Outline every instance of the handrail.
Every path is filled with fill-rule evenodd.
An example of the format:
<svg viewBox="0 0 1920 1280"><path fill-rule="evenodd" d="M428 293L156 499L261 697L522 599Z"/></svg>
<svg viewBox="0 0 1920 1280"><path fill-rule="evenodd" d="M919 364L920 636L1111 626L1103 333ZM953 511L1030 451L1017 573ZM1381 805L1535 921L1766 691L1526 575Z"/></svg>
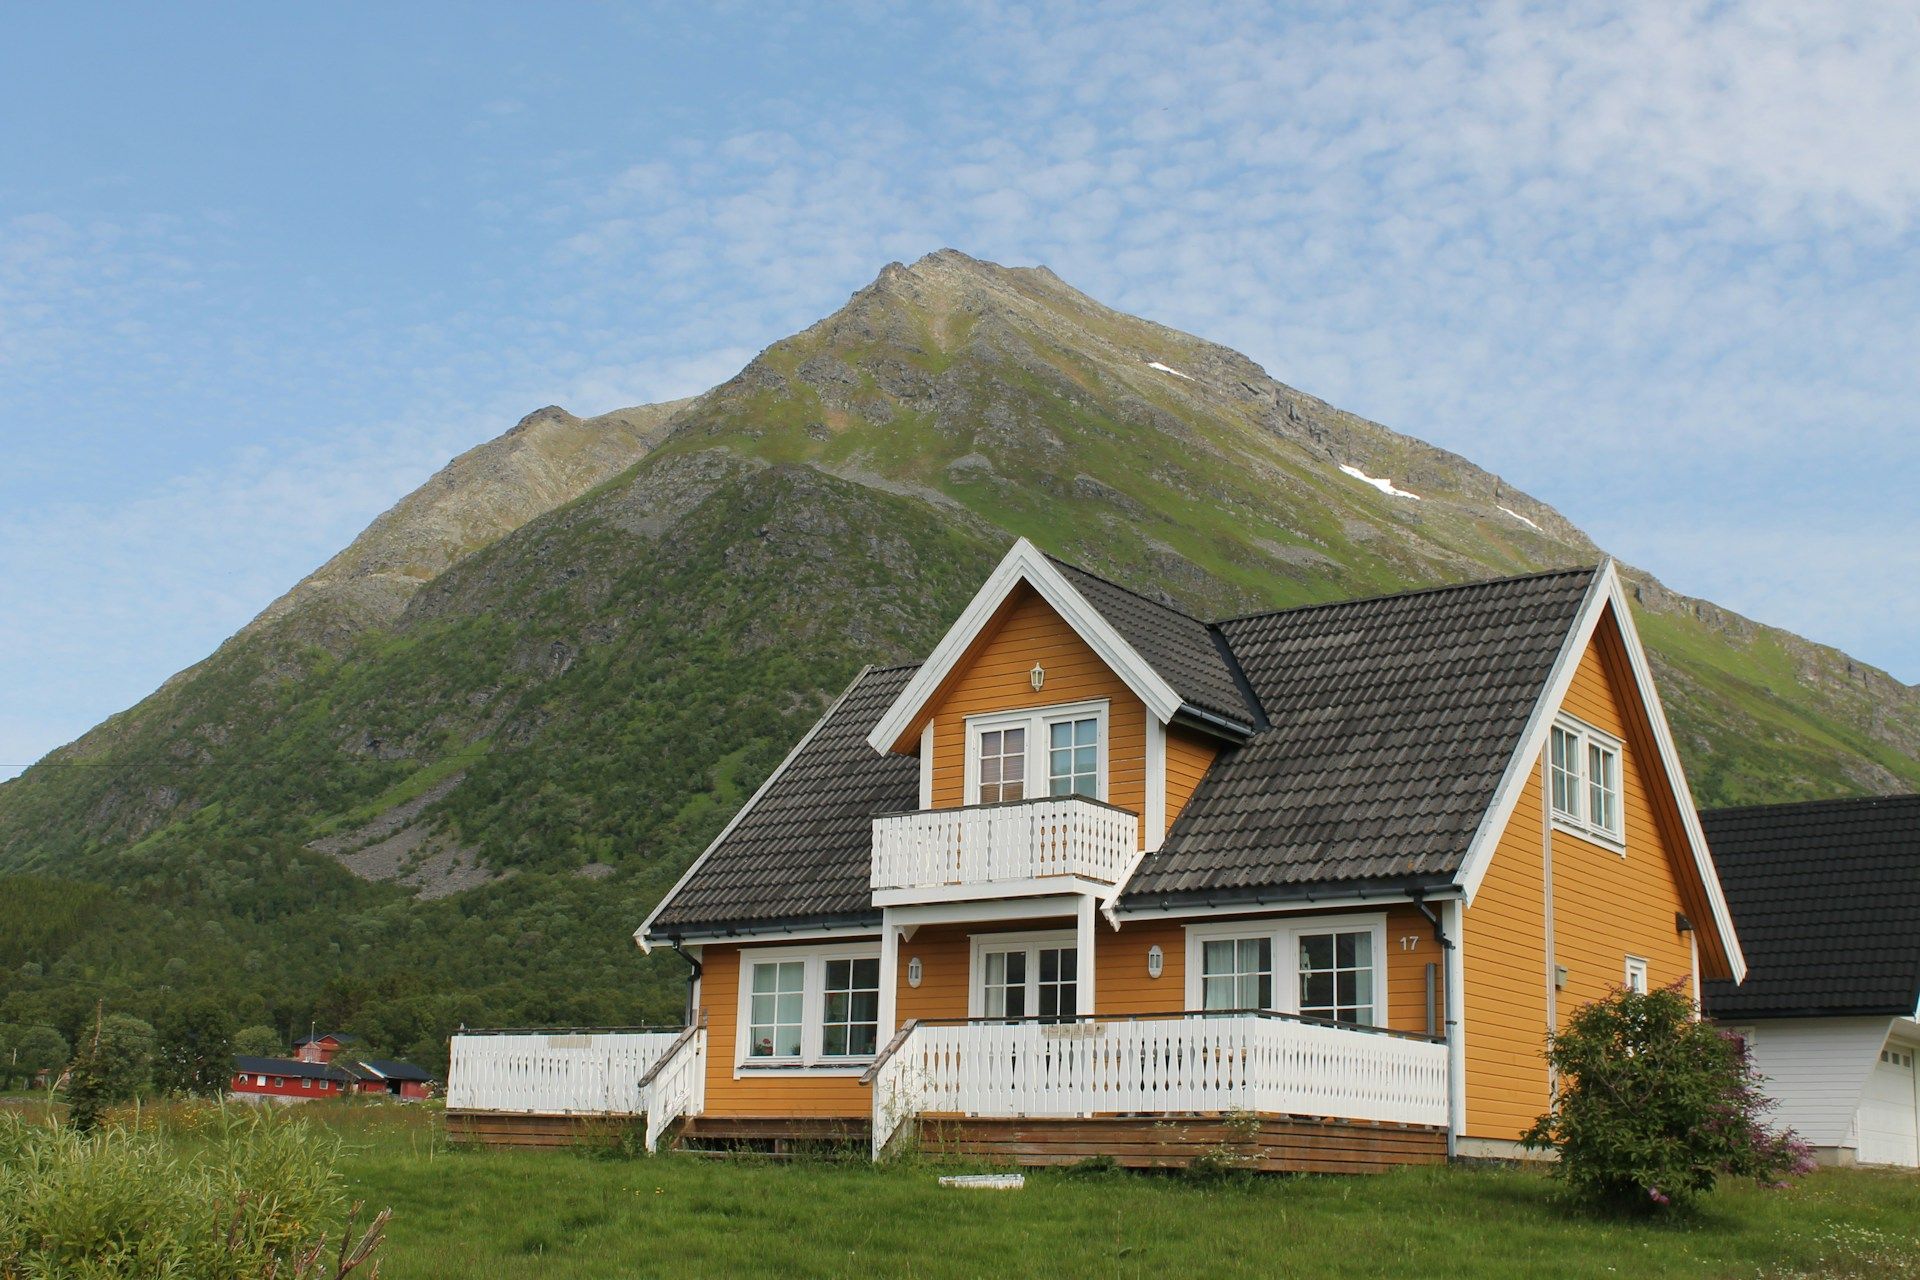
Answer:
<svg viewBox="0 0 1920 1280"><path fill-rule="evenodd" d="M1244 1017L1284 1021L1427 1043L1444 1043L1446 1038L1380 1026L1345 1022L1261 1008L1207 1010L1176 1010L1122 1014L1058 1015L1032 1015L1017 1017L935 1017L912 1020L907 1026L1019 1025L1024 1024L1070 1025L1094 1023L1124 1023L1146 1021L1225 1017ZM876 1068L903 1037L897 1034L886 1050L874 1063Z"/></svg>
<svg viewBox="0 0 1920 1280"><path fill-rule="evenodd" d="M1116 804L1079 793L1072 794L1025 797L1015 800L956 806L926 807L882 811L871 815L875 820L914 816L931 813L977 812L1067 801L1076 801L1131 817L1140 818L1140 812Z"/></svg>
<svg viewBox="0 0 1920 1280"><path fill-rule="evenodd" d="M607 1034L647 1034L682 1031L682 1027L674 1025L648 1025L627 1026L547 1026L480 1028L459 1027L451 1034L468 1036Z"/></svg>
<svg viewBox="0 0 1920 1280"><path fill-rule="evenodd" d="M878 1072L903 1046L915 1027L924 1022L938 1022L942 1020L931 1020L909 1019L898 1030L865 1071L859 1076L859 1084L870 1085Z"/></svg>
<svg viewBox="0 0 1920 1280"><path fill-rule="evenodd" d="M687 1043L701 1030L706 1027L706 1016L703 1008L696 1024L684 1028L675 1040L640 1078L635 1087L641 1090L646 1089L660 1072L670 1063Z"/></svg>

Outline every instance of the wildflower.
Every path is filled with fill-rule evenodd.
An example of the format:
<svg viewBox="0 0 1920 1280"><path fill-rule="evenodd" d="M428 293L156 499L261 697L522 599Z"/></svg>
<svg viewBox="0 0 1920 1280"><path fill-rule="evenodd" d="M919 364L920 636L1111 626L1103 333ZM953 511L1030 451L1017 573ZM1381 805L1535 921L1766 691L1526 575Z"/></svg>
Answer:
<svg viewBox="0 0 1920 1280"><path fill-rule="evenodd" d="M1670 1197L1660 1191L1657 1187L1648 1188L1650 1199L1655 1203L1664 1206L1669 1205L1671 1201Z"/></svg>

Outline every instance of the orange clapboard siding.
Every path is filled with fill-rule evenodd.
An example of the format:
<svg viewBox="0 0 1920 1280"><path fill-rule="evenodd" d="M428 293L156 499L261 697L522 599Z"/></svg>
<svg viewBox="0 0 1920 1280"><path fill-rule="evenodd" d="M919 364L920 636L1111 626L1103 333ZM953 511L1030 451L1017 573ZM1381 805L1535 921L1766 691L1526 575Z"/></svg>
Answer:
<svg viewBox="0 0 1920 1280"><path fill-rule="evenodd" d="M1181 728L1169 728L1166 735L1166 818L1169 828L1181 814L1218 754L1218 743L1214 740Z"/></svg>
<svg viewBox="0 0 1920 1280"><path fill-rule="evenodd" d="M702 955L701 1004L707 1019L707 1073L705 1114L720 1116L812 1116L865 1117L871 1114L870 1091L853 1075L813 1076L749 1073L735 1079L741 947L708 946Z"/></svg>
<svg viewBox="0 0 1920 1280"><path fill-rule="evenodd" d="M1552 842L1554 964L1567 968L1567 985L1552 995L1560 1026L1580 1007L1622 986L1627 955L1648 960L1650 985L1692 984L1689 940L1675 929L1675 913L1687 910L1686 897L1696 893L1692 863L1634 688L1623 641L1611 615L1603 618L1577 669L1562 710L1622 740L1622 813L1627 855L1561 830L1543 831L1541 766L1537 758L1465 922L1467 1133L1474 1137L1514 1140L1547 1106L1549 1081L1542 1053L1548 1020L1549 977L1544 906L1545 844Z"/></svg>
<svg viewBox="0 0 1920 1280"><path fill-rule="evenodd" d="M965 721L969 715L1044 707L1101 699L1108 700L1108 801L1137 814L1144 811L1145 706L1038 594L1023 586L1010 597L1009 602L934 700L933 728L932 804L936 809L964 805ZM1037 661L1046 671L1043 690L1033 691L1028 674ZM1041 750L1043 744L1033 743L1028 750Z"/></svg>

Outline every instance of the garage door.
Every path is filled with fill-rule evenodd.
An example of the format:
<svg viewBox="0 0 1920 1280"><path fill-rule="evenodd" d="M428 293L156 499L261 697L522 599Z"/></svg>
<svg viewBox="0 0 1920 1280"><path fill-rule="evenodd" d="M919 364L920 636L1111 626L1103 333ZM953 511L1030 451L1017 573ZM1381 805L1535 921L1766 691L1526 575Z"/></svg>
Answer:
<svg viewBox="0 0 1920 1280"><path fill-rule="evenodd" d="M1859 1114L1859 1160L1864 1163L1912 1165L1920 1164L1920 1140L1916 1128L1915 1053L1909 1048L1889 1046L1882 1051L1867 1084Z"/></svg>

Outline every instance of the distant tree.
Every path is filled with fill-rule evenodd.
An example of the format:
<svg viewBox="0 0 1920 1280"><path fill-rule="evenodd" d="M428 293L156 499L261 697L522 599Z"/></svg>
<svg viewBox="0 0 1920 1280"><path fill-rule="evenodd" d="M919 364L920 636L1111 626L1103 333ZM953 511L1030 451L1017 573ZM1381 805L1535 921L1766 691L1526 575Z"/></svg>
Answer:
<svg viewBox="0 0 1920 1280"><path fill-rule="evenodd" d="M1736 1039L1696 1018L1690 998L1673 987L1645 993L1622 991L1577 1010L1563 1030L1548 1036L1547 1058L1560 1083L1550 1111L1540 1117L1526 1135L1528 1145L1553 1148L1560 1156L1552 1171L1593 1201L1643 1209L1682 1207L1713 1188L1720 1176L1750 1177L1768 1185L1783 1185L1785 1177L1812 1169L1810 1150L1789 1131L1772 1130L1763 1121L1771 1104L1761 1093L1757 1076Z"/></svg>
<svg viewBox="0 0 1920 1280"><path fill-rule="evenodd" d="M214 1095L221 1093L232 1070L232 1024L223 1002L203 995L176 1002L163 1013L156 1028L155 1083L163 1092Z"/></svg>
<svg viewBox="0 0 1920 1280"><path fill-rule="evenodd" d="M18 1073L19 1079L30 1080L41 1070L56 1073L67 1063L70 1052L68 1042L54 1027L43 1025L30 1025L18 1028L8 1048L9 1071Z"/></svg>
<svg viewBox="0 0 1920 1280"><path fill-rule="evenodd" d="M69 1119L83 1132L94 1128L107 1108L135 1098L150 1082L154 1051L154 1029L146 1022L125 1014L105 1015L97 1006L94 1025L73 1060L68 1091Z"/></svg>
<svg viewBox="0 0 1920 1280"><path fill-rule="evenodd" d="M269 1026L256 1025L242 1028L232 1034L231 1047L233 1053L247 1056L268 1057L283 1056L287 1050L281 1033Z"/></svg>

